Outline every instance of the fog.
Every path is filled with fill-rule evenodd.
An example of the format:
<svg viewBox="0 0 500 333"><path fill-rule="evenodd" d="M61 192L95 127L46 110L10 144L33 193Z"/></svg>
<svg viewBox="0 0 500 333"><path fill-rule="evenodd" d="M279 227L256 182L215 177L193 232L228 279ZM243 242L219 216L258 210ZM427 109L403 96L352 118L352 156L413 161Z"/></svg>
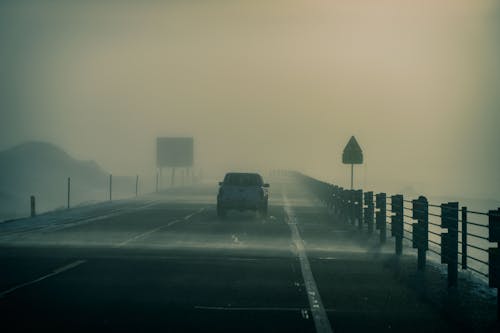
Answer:
<svg viewBox="0 0 500 333"><path fill-rule="evenodd" d="M404 189L437 195L451 195L500 199L500 92L500 5L495 0L381 1L358 0L332 1L289 0L245 1L215 1L1 1L0 9L0 150L33 140L55 143L76 158L96 161L104 169L119 175L139 175L152 180L155 172L155 145L157 136L193 136L195 140L195 170L203 170L206 179L219 179L228 170L257 170L266 174L271 169L293 169L348 187L350 167L341 164L341 152L351 135L355 135L364 150L366 164L356 168L356 186L381 191L400 191Z"/></svg>

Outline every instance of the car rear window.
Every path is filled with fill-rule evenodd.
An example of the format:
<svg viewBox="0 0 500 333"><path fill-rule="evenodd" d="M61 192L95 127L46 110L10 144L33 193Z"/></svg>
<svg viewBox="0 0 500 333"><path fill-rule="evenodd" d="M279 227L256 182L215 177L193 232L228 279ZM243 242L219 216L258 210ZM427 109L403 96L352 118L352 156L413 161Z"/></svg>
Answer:
<svg viewBox="0 0 500 333"><path fill-rule="evenodd" d="M263 182L261 176L257 174L227 174L224 180L224 184L228 185L239 186L262 186Z"/></svg>

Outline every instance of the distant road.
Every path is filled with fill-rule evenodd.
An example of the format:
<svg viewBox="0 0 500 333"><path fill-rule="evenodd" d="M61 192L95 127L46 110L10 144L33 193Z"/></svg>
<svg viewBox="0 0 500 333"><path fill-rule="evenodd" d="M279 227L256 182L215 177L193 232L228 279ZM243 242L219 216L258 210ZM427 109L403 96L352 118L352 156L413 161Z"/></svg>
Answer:
<svg viewBox="0 0 500 333"><path fill-rule="evenodd" d="M40 228L0 232L0 323L2 332L28 331L185 332L458 332L460 326L398 277L392 267L392 252L373 248L369 241L362 239L347 225L334 220L310 198L302 193L274 193L271 202L269 219L260 220L250 213L230 213L224 221L216 217L213 189L193 188L179 193L168 192L93 214Z"/></svg>

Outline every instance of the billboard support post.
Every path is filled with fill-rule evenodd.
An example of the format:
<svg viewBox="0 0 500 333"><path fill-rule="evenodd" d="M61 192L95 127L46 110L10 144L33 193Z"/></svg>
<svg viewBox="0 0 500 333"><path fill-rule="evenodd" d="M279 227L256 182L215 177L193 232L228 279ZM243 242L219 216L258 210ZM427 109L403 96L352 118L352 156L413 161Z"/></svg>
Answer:
<svg viewBox="0 0 500 333"><path fill-rule="evenodd" d="M109 201L112 201L112 174L110 174L109 177Z"/></svg>
<svg viewBox="0 0 500 333"><path fill-rule="evenodd" d="M159 170L159 188L161 191L163 181L162 180L163 176L162 178L162 169L164 168L160 167Z"/></svg>
<svg viewBox="0 0 500 333"><path fill-rule="evenodd" d="M71 208L70 207L70 202L71 186L71 179L72 178L68 177L67 182L67 209Z"/></svg>
<svg viewBox="0 0 500 333"><path fill-rule="evenodd" d="M171 177L171 187L174 187L175 183L175 168L176 167L172 168Z"/></svg>
<svg viewBox="0 0 500 333"><path fill-rule="evenodd" d="M159 175L157 170L156 175L156 192L160 191L159 190Z"/></svg>
<svg viewBox="0 0 500 333"><path fill-rule="evenodd" d="M138 189L139 179L139 175L136 175L136 179L135 190L135 195L137 198L138 194Z"/></svg>
<svg viewBox="0 0 500 333"><path fill-rule="evenodd" d="M176 183L176 169L180 168L181 173L178 178L181 185L186 185L186 177L189 177L189 168L193 167L194 153L194 141L192 137L159 137L157 140L157 166L160 170L160 186L161 188L162 177L161 173L163 168L171 168L171 178L170 182L172 187L174 187Z"/></svg>
<svg viewBox="0 0 500 333"><path fill-rule="evenodd" d="M36 215L36 204L35 197L36 196L32 195L30 197L30 215L31 217L35 217Z"/></svg>

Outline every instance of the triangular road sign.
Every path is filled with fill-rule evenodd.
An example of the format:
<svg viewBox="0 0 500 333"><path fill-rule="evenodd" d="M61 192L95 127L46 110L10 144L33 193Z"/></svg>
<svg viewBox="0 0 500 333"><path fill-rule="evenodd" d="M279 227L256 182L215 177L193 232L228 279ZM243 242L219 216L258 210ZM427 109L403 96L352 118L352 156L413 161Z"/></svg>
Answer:
<svg viewBox="0 0 500 333"><path fill-rule="evenodd" d="M342 162L345 164L362 164L363 162L363 155L362 150L359 144L354 136L352 136L344 149L342 157Z"/></svg>

